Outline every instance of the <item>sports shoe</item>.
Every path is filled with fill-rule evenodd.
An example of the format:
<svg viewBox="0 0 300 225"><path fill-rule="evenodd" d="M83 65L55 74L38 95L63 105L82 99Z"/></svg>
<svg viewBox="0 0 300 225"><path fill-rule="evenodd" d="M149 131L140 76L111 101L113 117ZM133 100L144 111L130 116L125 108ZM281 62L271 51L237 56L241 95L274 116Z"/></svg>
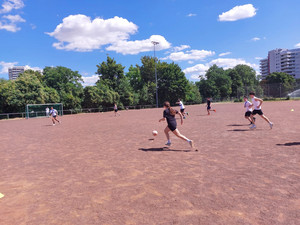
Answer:
<svg viewBox="0 0 300 225"><path fill-rule="evenodd" d="M194 144L192 140L189 140L188 142L192 148L194 148Z"/></svg>
<svg viewBox="0 0 300 225"><path fill-rule="evenodd" d="M51 125L54 126L55 126L55 124Z"/></svg>
<svg viewBox="0 0 300 225"><path fill-rule="evenodd" d="M273 123L271 121L270 123L269 126L270 124L270 129L272 129L273 125Z"/></svg>
<svg viewBox="0 0 300 225"><path fill-rule="evenodd" d="M183 115L183 119L186 119L185 115L184 117Z"/></svg>
<svg viewBox="0 0 300 225"><path fill-rule="evenodd" d="M251 124L253 125L249 128L251 129L255 129L256 127L256 125L255 124Z"/></svg>
<svg viewBox="0 0 300 225"><path fill-rule="evenodd" d="M168 146L171 146L171 142L168 142L164 145Z"/></svg>
<svg viewBox="0 0 300 225"><path fill-rule="evenodd" d="M213 111L216 112L215 108Z"/></svg>
<svg viewBox="0 0 300 225"><path fill-rule="evenodd" d="M188 114L190 113L186 112L187 115L190 115Z"/></svg>

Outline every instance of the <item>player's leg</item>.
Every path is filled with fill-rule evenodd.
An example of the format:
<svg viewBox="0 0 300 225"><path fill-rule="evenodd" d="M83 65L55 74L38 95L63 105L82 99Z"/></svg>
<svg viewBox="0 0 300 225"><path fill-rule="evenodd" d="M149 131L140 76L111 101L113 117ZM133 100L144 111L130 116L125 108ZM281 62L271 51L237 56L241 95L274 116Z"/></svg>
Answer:
<svg viewBox="0 0 300 225"><path fill-rule="evenodd" d="M166 145L170 146L171 144L169 132L170 132L170 128L167 126L164 130L165 136L166 134L167 141Z"/></svg>
<svg viewBox="0 0 300 225"><path fill-rule="evenodd" d="M189 139L180 133L178 129L175 129L173 132L176 136L183 140L187 141L191 146L192 147L194 147L194 145L193 141Z"/></svg>

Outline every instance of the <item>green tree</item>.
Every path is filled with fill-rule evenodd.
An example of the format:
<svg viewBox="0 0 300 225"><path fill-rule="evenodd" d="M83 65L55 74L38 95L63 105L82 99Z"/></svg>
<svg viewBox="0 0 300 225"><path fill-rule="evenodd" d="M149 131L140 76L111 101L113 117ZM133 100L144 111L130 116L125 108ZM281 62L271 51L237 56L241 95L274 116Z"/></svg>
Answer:
<svg viewBox="0 0 300 225"><path fill-rule="evenodd" d="M202 78L201 79L198 83L197 81L196 84L198 87L202 97L205 98L213 97L216 98L220 98L220 92L216 86L215 81L210 79L210 80Z"/></svg>
<svg viewBox="0 0 300 225"><path fill-rule="evenodd" d="M274 72L266 77L266 84L271 87L269 87L269 94L275 97L280 97L285 96L291 91L294 89L296 82L295 78L290 75L286 73L280 72Z"/></svg>
<svg viewBox="0 0 300 225"><path fill-rule="evenodd" d="M239 73L234 69L229 69L226 71L231 80L231 91L232 89L231 97L234 97L239 98L240 96L245 94L243 90L241 94L241 92L243 85L242 79Z"/></svg>
<svg viewBox="0 0 300 225"><path fill-rule="evenodd" d="M195 83L191 82L189 82L185 99L186 102L196 103L198 104L202 102L202 98L200 93L199 90L199 89Z"/></svg>
<svg viewBox="0 0 300 225"><path fill-rule="evenodd" d="M77 71L73 71L68 68L59 66L57 67L45 67L43 73L44 74L43 79L46 86L54 89L59 93L60 101L64 104L64 108L69 109L81 108L81 103L83 95L83 87L81 82L83 82L82 77Z"/></svg>

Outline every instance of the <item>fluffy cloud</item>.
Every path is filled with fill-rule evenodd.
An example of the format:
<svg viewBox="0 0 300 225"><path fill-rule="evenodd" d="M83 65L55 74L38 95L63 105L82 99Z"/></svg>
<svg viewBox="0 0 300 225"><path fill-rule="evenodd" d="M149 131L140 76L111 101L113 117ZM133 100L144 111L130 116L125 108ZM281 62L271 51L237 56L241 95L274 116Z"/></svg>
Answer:
<svg viewBox="0 0 300 225"><path fill-rule="evenodd" d="M104 45L115 43L119 41L123 41L128 39L130 35L137 32L138 28L134 23L130 22L126 19L120 17L116 17L105 20L101 18L96 18L93 20L89 17L85 15L77 14L79 15L71 15L63 19L63 22L57 26L53 32L47 34L57 39L59 41L53 44L53 46L58 49L70 50L77 51L91 51L96 49L100 49Z"/></svg>
<svg viewBox="0 0 300 225"><path fill-rule="evenodd" d="M181 51L192 47L188 46L190 45L180 45L182 46L177 46L172 49L176 52Z"/></svg>
<svg viewBox="0 0 300 225"><path fill-rule="evenodd" d="M190 74L191 76L191 78L196 77L203 76L210 67L211 66L215 64L220 67L222 67L225 69L227 69L235 67L237 65L242 64L247 65L257 70L259 69L259 65L253 64L247 62L243 59L229 58L220 58L212 60L208 63L204 64L198 64L192 67L187 68L182 71L186 74Z"/></svg>
<svg viewBox="0 0 300 225"><path fill-rule="evenodd" d="M8 68L15 66L19 63L17 62L8 62L0 61L0 65L2 68L0 70L0 74L8 74Z"/></svg>
<svg viewBox="0 0 300 225"><path fill-rule="evenodd" d="M172 53L168 56L162 59L164 60L171 59L169 60L176 61L180 61L197 60L202 60L206 58L214 55L216 53L212 51L200 50L188 50L190 51L182 52L184 51L174 52Z"/></svg>
<svg viewBox="0 0 300 225"><path fill-rule="evenodd" d="M295 45L296 48L300 48L300 43L299 43Z"/></svg>
<svg viewBox="0 0 300 225"><path fill-rule="evenodd" d="M219 54L220 58L221 57L232 54L231 52L227 52Z"/></svg>
<svg viewBox="0 0 300 225"><path fill-rule="evenodd" d="M236 21L242 19L254 17L256 14L257 8L256 10L252 4L247 4L245 5L237 6L226 12L224 12L220 15L219 16L219 21Z"/></svg>
<svg viewBox="0 0 300 225"><path fill-rule="evenodd" d="M155 41L160 43L154 48L158 51L170 48L171 45L163 36L159 35L153 35L148 39L144 40L128 41L125 40L114 43L106 48L106 50L110 51L114 51L118 53L120 53L124 55L130 54L132 55L137 54L143 52L153 51L153 46L152 41Z"/></svg>
<svg viewBox="0 0 300 225"><path fill-rule="evenodd" d="M83 86L91 86L95 85L95 83L99 80L99 76L97 75L93 75L91 76L82 76L83 82L84 80Z"/></svg>
<svg viewBox="0 0 300 225"><path fill-rule="evenodd" d="M26 22L20 15L6 15L1 17L3 18L0 21L0 30L3 29L12 32L16 32L20 30L21 28L17 26L17 23Z"/></svg>
<svg viewBox="0 0 300 225"><path fill-rule="evenodd" d="M42 72L44 70L42 68L36 67L32 67L28 65L25 65L24 68L26 70L30 70Z"/></svg>
<svg viewBox="0 0 300 225"><path fill-rule="evenodd" d="M264 58L260 57L255 57L256 60L262 60Z"/></svg>
<svg viewBox="0 0 300 225"><path fill-rule="evenodd" d="M96 18L93 20L85 15L79 14L77 15L71 15L63 19L63 22L57 26L53 32L46 33L59 41L53 44L53 46L58 49L83 52L96 50L108 45L107 50L114 51L124 54L136 54L147 51L153 51L153 46L151 41L158 41L159 43L156 48L157 50L168 49L171 45L163 36L157 35L152 35L149 39L143 40L129 41L130 35L135 34L138 30L138 26L124 18L116 17L108 19Z"/></svg>
<svg viewBox="0 0 300 225"><path fill-rule="evenodd" d="M4 0L4 1L1 6L3 7L0 9L0 13L8 13L14 9L19 9L24 7L24 4L22 0Z"/></svg>
<svg viewBox="0 0 300 225"><path fill-rule="evenodd" d="M186 16L188 17L192 17L197 16L197 14L191 13Z"/></svg>

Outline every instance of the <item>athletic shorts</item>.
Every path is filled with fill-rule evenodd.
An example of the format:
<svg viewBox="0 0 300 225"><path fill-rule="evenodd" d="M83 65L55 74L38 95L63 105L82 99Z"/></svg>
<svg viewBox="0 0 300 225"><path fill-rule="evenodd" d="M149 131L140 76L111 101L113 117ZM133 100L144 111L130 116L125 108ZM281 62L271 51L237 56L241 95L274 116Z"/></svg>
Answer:
<svg viewBox="0 0 300 225"><path fill-rule="evenodd" d="M262 110L253 110L252 114L254 115L258 114L259 115L263 115L263 114Z"/></svg>
<svg viewBox="0 0 300 225"><path fill-rule="evenodd" d="M210 110L212 108L209 106L208 105L207 110Z"/></svg>
<svg viewBox="0 0 300 225"><path fill-rule="evenodd" d="M118 112L118 109L113 110L116 112Z"/></svg>
<svg viewBox="0 0 300 225"><path fill-rule="evenodd" d="M245 117L250 117L252 113L251 111L247 111L246 113L245 111Z"/></svg>
<svg viewBox="0 0 300 225"><path fill-rule="evenodd" d="M176 130L177 129L177 125L175 124L168 124L168 127L172 132Z"/></svg>
<svg viewBox="0 0 300 225"><path fill-rule="evenodd" d="M184 110L186 109L180 109L180 112L183 113L184 113Z"/></svg>
<svg viewBox="0 0 300 225"><path fill-rule="evenodd" d="M56 118L58 116L54 115L53 118Z"/></svg>

